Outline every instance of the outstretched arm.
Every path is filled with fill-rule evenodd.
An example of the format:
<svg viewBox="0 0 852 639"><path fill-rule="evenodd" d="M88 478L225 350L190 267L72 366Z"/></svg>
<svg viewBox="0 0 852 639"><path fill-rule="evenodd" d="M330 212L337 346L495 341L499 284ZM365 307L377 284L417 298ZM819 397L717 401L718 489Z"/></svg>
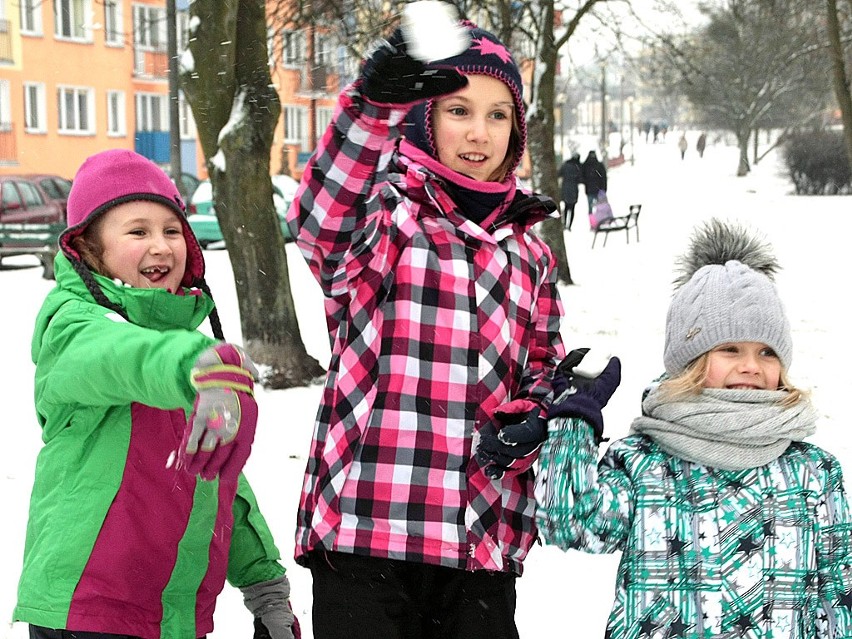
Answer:
<svg viewBox="0 0 852 639"><path fill-rule="evenodd" d="M617 454L610 450L598 464L598 448L603 432L602 410L620 382L620 360L607 357L598 360L584 348L570 353L560 365L554 385L559 395L551 406L548 437L540 453L536 492L538 505L537 522L545 540L563 549L574 548L596 553L607 553L620 549L628 534L633 514L633 496L632 483Z"/></svg>

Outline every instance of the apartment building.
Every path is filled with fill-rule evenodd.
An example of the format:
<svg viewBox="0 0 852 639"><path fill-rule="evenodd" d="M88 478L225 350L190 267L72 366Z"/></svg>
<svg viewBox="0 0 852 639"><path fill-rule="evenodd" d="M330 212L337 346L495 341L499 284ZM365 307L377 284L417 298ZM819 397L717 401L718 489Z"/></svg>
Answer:
<svg viewBox="0 0 852 639"><path fill-rule="evenodd" d="M0 174L41 172L71 177L85 157L107 148L130 148L170 169L169 96L166 13L166 0L0 0ZM337 52L341 49L326 37L311 30L295 30L283 25L269 27L270 72L281 97L282 115L275 134L271 159L273 173L283 170L297 178L331 116L341 73L351 73L350 66ZM206 169L189 107L181 95L179 100L182 171L204 179ZM189 0L176 0L178 50L183 48L187 32Z"/></svg>

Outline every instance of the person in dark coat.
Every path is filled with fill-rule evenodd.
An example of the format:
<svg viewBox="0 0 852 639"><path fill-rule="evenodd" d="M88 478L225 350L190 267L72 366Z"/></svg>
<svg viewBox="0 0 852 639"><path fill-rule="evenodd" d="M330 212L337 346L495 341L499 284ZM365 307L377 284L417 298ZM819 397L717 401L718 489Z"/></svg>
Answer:
<svg viewBox="0 0 852 639"><path fill-rule="evenodd" d="M698 153L700 158L702 157L706 146L706 133L702 132L699 137L696 144L696 149Z"/></svg>
<svg viewBox="0 0 852 639"><path fill-rule="evenodd" d="M582 164L582 181L585 186L585 190L588 202L589 212L591 214L599 192L607 190L607 177L606 168L602 162L597 158L596 152L591 150Z"/></svg>
<svg viewBox="0 0 852 639"><path fill-rule="evenodd" d="M569 159L564 162L560 168L559 174L561 179L561 190L562 218L564 228L570 231L573 222L575 205L578 199L579 191L579 184L582 180L582 169L579 153L575 152Z"/></svg>

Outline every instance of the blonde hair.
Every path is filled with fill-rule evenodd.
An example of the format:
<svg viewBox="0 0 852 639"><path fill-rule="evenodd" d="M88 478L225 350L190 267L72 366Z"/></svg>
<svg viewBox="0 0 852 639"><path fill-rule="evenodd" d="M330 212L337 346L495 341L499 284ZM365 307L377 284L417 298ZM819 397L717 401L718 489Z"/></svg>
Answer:
<svg viewBox="0 0 852 639"><path fill-rule="evenodd" d="M704 389L709 369L709 352L706 352L691 362L679 375L665 380L660 383L660 391L667 400L675 400L697 395ZM797 388L790 383L786 370L782 369L780 376L779 389L788 393L780 402L783 407L788 408L796 404L807 397L807 393L803 390Z"/></svg>

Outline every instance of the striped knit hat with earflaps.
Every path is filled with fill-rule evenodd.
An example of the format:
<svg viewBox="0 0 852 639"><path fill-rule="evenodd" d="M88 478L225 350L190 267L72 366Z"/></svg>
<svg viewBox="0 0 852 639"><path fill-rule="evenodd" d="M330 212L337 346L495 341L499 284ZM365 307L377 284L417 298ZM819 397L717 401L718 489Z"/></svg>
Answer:
<svg viewBox="0 0 852 639"><path fill-rule="evenodd" d="M712 219L693 233L689 249L678 261L680 274L675 281L676 288L667 315L664 355L666 372L671 376L679 375L693 360L721 344L732 342L759 342L771 347L778 356L784 370L788 370L792 360L792 343L790 326L773 278L780 267L768 245L752 236L743 228Z"/></svg>
<svg viewBox="0 0 852 639"><path fill-rule="evenodd" d="M212 298L204 278L205 268L202 250L186 219L185 207L177 187L163 170L147 158L127 149L112 149L92 155L83 162L73 180L67 203L67 228L60 236L58 244L98 303L125 315L124 310L109 300L97 284L73 243L74 239L82 235L92 223L114 207L127 202L143 200L159 203L174 211L181 223L187 251L187 263L181 286L200 288ZM212 329L217 338L223 339L218 315L214 307L210 317Z"/></svg>

